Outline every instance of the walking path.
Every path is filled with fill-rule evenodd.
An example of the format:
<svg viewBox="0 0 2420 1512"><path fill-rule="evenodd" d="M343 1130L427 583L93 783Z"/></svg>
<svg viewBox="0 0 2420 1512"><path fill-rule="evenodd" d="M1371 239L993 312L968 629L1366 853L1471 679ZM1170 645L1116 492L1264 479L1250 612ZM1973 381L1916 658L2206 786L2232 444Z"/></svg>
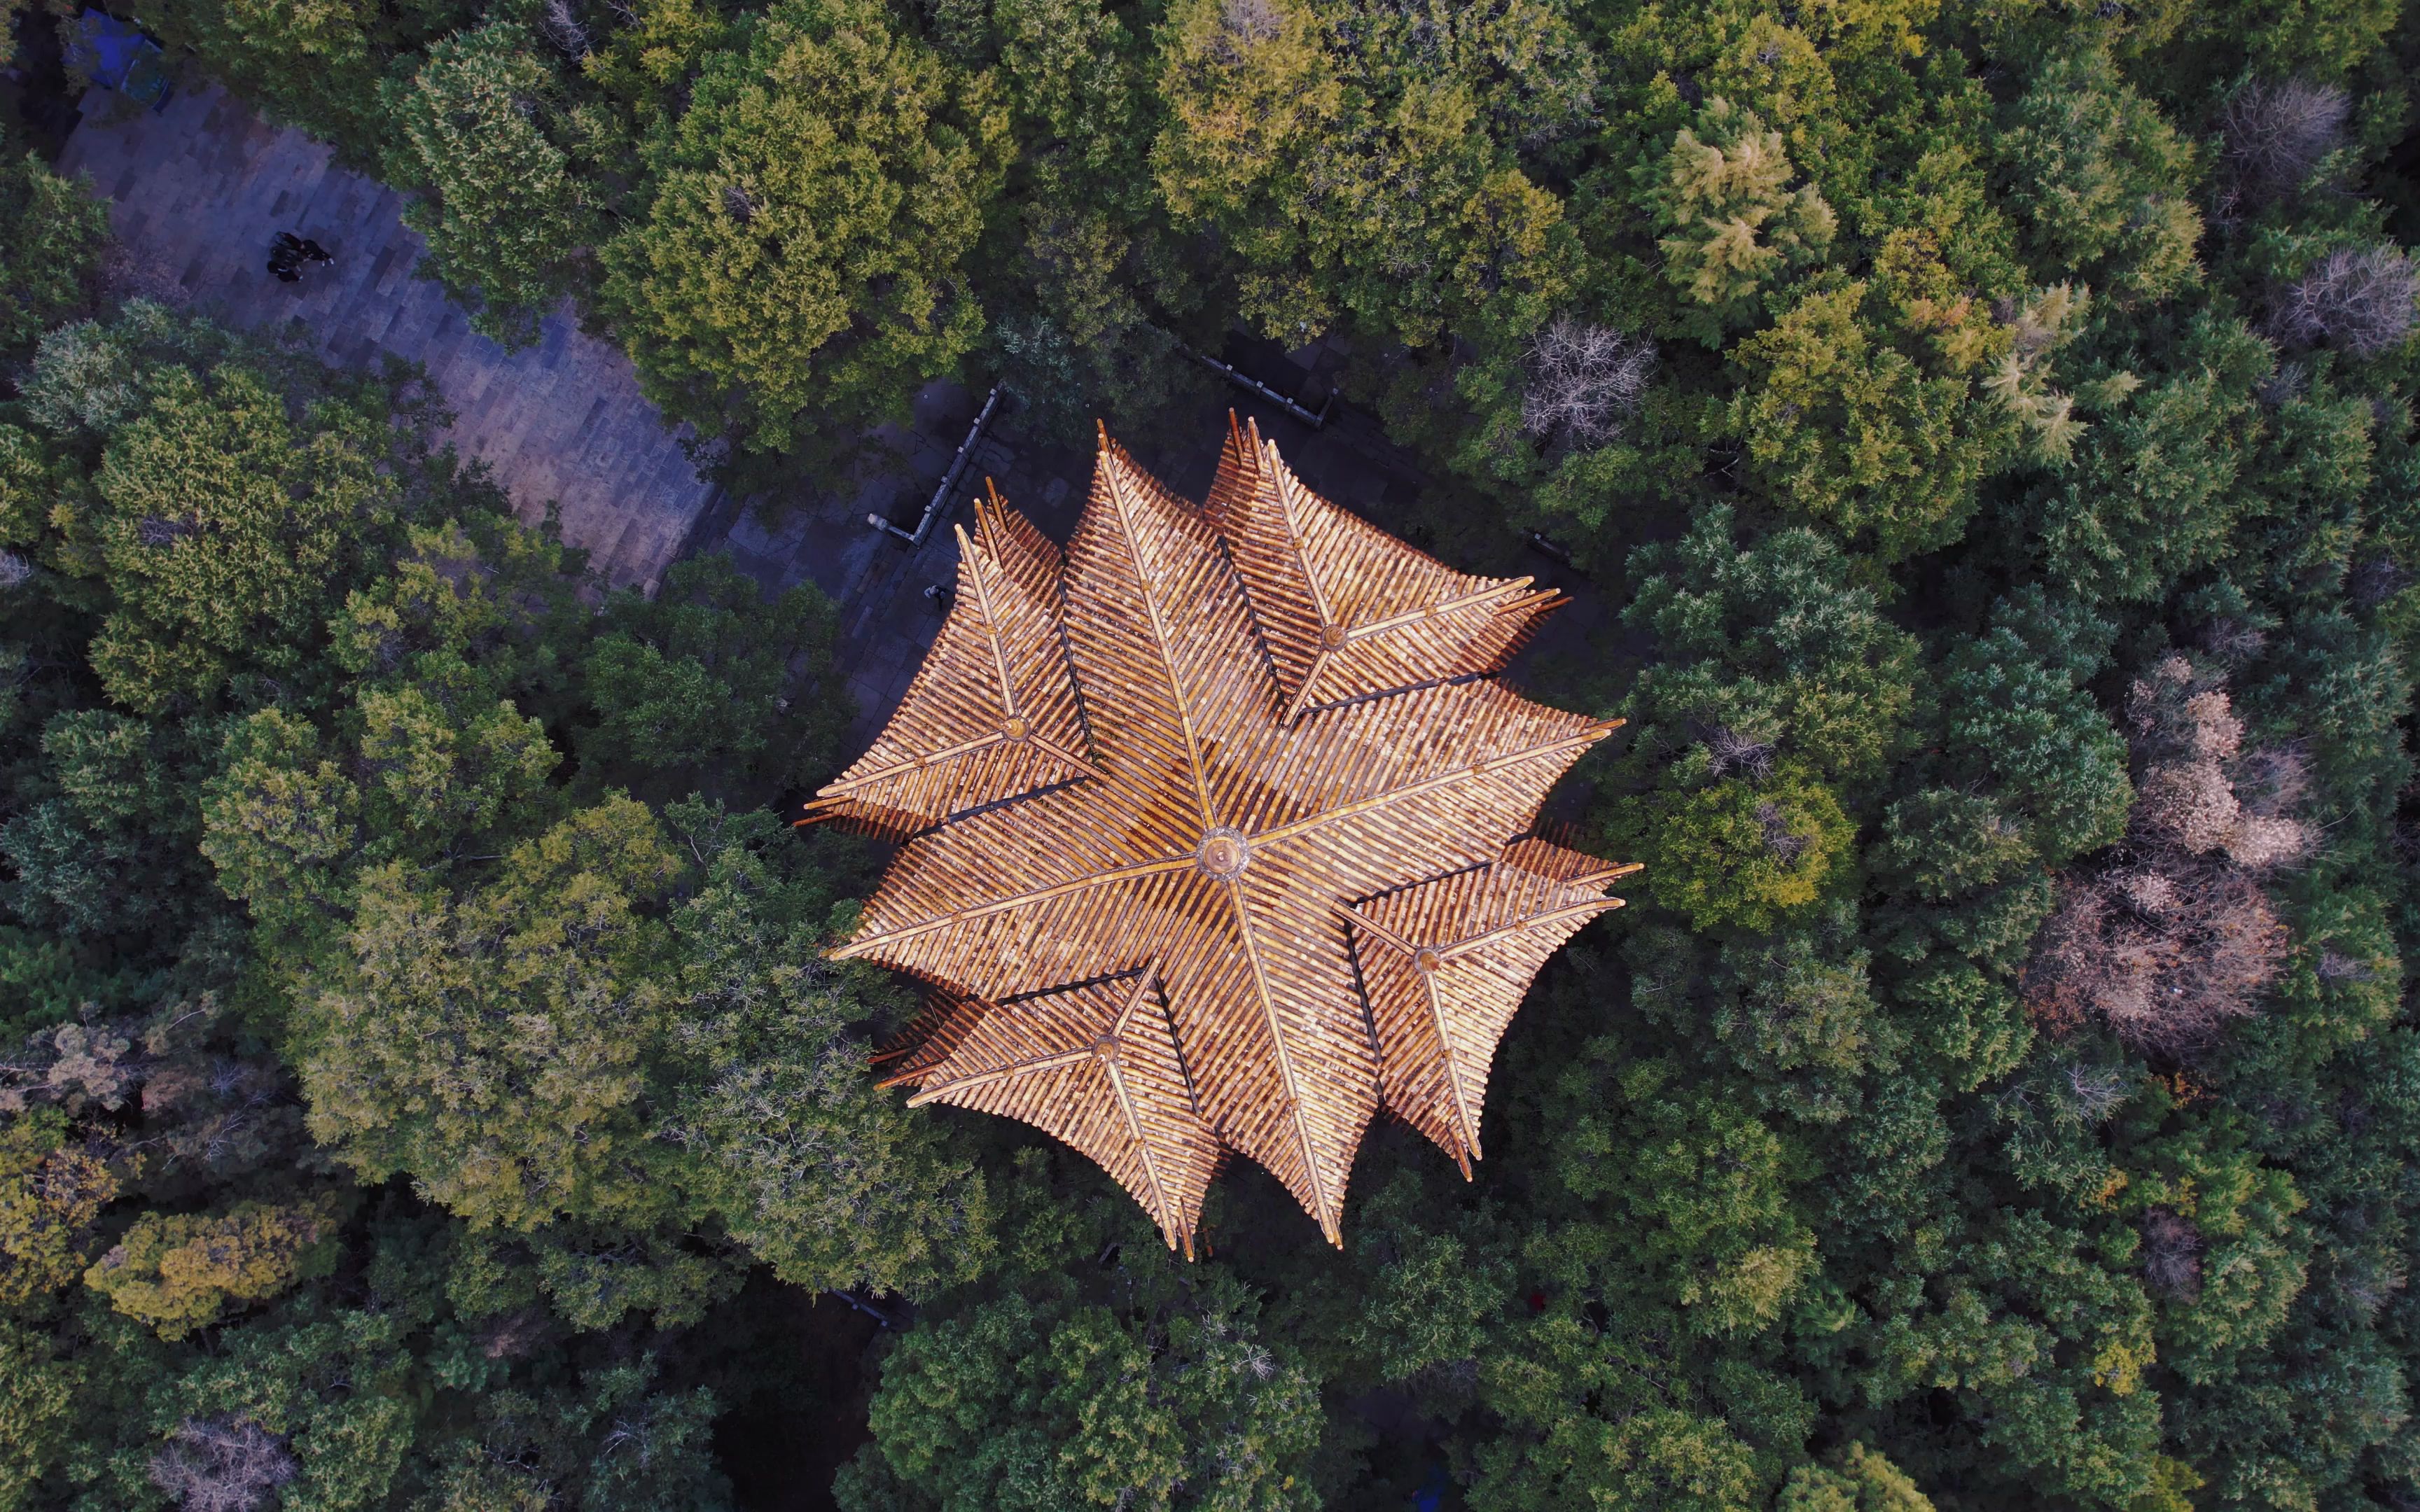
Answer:
<svg viewBox="0 0 2420 1512"><path fill-rule="evenodd" d="M609 583L652 589L718 491L698 474L659 411L641 395L629 363L615 347L582 334L565 313L546 319L538 345L513 354L470 330L463 313L436 284L411 276L425 243L400 223L403 195L333 164L331 149L295 131L271 127L217 86L191 78L162 114L131 110L120 97L94 88L58 166L109 198L116 233L139 260L163 270L193 305L241 329L288 329L334 363L369 365L383 352L422 363L458 418L448 436L466 456L488 462L524 519L535 523L551 501L559 503L566 540L591 552L591 567ZM338 259L334 269L311 269L300 284L280 284L265 270L271 237L287 228L323 243Z"/></svg>
<svg viewBox="0 0 2420 1512"><path fill-rule="evenodd" d="M687 546L722 551L770 591L812 580L839 604L843 663L859 710L855 740L868 740L896 704L941 624L941 608L924 590L954 580L956 547L950 528L986 474L1048 533L1066 539L1090 486L1091 455L1028 434L1012 407L991 430L952 507L917 549L866 526L869 512L910 526L946 469L980 400L954 382L934 382L916 397L908 423L879 429L890 457L837 487L801 484L791 501L727 500L694 472L674 432L640 393L628 361L613 346L583 335L564 314L548 319L537 346L511 355L475 332L438 285L411 276L424 243L399 222L402 195L333 164L328 147L264 122L220 88L191 75L163 113L139 112L105 90L92 90L59 166L110 199L116 232L141 264L182 298L239 328L287 331L335 363L371 364L384 352L423 363L458 419L449 434L465 455L488 462L529 521L558 501L566 540L589 550L599 577L649 590ZM1205 492L1231 407L1258 419L1308 484L1390 528L1421 482L1407 455L1385 440L1374 422L1342 408L1324 431L1305 426L1256 397L1213 382L1194 398L1195 423L1171 426L1174 450L1136 442L1138 459L1187 497ZM1602 616L1595 594L1543 559L1532 568L1575 594L1575 609L1550 620L1538 650L1575 651ZM289 229L330 247L338 263L284 285L264 270L272 235Z"/></svg>

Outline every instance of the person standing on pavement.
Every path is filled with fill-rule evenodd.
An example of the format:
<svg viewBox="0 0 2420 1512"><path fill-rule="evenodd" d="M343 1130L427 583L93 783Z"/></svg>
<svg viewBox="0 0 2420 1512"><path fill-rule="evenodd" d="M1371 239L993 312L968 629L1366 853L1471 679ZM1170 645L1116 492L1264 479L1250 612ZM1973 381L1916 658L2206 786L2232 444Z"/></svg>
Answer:
<svg viewBox="0 0 2420 1512"><path fill-rule="evenodd" d="M289 231L279 231L273 238L268 270L285 284L300 281L302 269L306 264L333 265L334 257L315 239L303 239Z"/></svg>

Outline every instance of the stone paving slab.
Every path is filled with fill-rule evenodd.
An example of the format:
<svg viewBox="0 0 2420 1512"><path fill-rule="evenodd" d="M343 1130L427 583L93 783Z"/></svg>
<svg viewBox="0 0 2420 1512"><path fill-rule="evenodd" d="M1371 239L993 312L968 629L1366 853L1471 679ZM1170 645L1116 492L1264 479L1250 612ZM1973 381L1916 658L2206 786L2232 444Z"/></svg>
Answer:
<svg viewBox="0 0 2420 1512"><path fill-rule="evenodd" d="M476 333L437 284L411 276L426 244L400 222L403 195L334 164L330 149L297 131L268 125L215 85L187 82L163 113L129 112L116 96L95 88L59 164L111 199L116 231L136 255L170 273L193 306L239 328L297 334L331 362L361 367L389 354L423 363L457 419L449 436L466 456L487 462L524 519L535 523L551 501L559 503L566 540L592 551L591 566L606 582L652 589L718 496L682 451L688 427L671 428L641 393L628 361L615 347L582 333L566 311L546 319L538 344L515 353ZM334 269L311 269L300 284L280 284L265 270L271 239L282 229L318 239L337 256Z"/></svg>

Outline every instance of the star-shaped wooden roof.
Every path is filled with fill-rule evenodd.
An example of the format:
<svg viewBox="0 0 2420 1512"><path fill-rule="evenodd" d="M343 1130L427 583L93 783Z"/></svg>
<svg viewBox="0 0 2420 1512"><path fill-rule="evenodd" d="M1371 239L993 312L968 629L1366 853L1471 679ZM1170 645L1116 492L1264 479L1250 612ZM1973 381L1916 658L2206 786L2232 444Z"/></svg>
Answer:
<svg viewBox="0 0 2420 1512"><path fill-rule="evenodd" d="M934 1008L886 1061L890 1085L1033 1123L1101 1163L1188 1253L1206 1189L1225 1150L1240 1151L1272 1170L1335 1242L1353 1160L1369 1120L1384 1104L1470 1167L1494 1051L1537 969L1589 918L1621 904L1605 888L1625 871L1529 835L1544 794L1578 756L1618 724L1531 703L1491 679L1557 601L1528 581L1461 575L1305 488L1256 428L1232 428L1206 507L1177 500L1103 433L1089 503L1064 555L993 494L962 548L955 607L901 706L868 754L817 796L810 818L841 819L905 839L842 958L871 958L938 986Z"/></svg>

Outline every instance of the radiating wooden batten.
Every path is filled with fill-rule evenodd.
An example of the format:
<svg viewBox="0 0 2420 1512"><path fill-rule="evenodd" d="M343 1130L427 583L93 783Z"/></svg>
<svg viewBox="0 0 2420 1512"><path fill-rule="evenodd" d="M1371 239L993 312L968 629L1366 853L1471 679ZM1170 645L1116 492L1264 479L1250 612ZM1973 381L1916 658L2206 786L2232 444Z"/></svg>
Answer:
<svg viewBox="0 0 2420 1512"><path fill-rule="evenodd" d="M1595 915L1622 904L1603 888L1636 866L1615 867L1544 841L1523 838L1489 864L1388 892L1355 906L1337 905L1356 928L1357 955L1370 1005L1387 1104L1454 1157L1467 1175L1480 1153L1479 1126L1493 1054L1538 968L1568 937Z"/></svg>
<svg viewBox="0 0 2420 1512"><path fill-rule="evenodd" d="M1231 435L1213 483L1208 513L1228 540L1285 694L1289 719L1305 708L1412 687L1427 682L1498 672L1533 634L1542 617L1564 602L1559 594L1530 588L1531 579L1491 579L1457 572L1307 489L1253 424L1238 429L1231 419Z"/></svg>
<svg viewBox="0 0 2420 1512"><path fill-rule="evenodd" d="M1488 679L1551 598L1527 584L1458 575L1305 491L1256 431L1232 425L1208 508L1177 500L1103 433L1088 504L1063 557L993 500L962 547L960 602L914 688L874 750L820 798L823 809L909 834L838 958L876 960L937 984L935 1007L876 1061L887 1086L1034 1123L1095 1159L1150 1211L1171 1243L1187 1249L1223 1149L1264 1165L1338 1243L1347 1186L1363 1133L1385 1101L1469 1167L1494 1049L1538 965L1588 918L1618 904L1603 888L1621 870L1526 834L1552 783L1616 723L1538 705ZM995 767L974 747L1007 716L1029 714L1057 766Z"/></svg>
<svg viewBox="0 0 2420 1512"><path fill-rule="evenodd" d="M1237 511L1248 506L1258 479L1260 465L1259 441L1256 421L1248 434L1233 410L1229 414L1229 429L1202 511L1214 529L1232 541L1236 534Z"/></svg>
<svg viewBox="0 0 2420 1512"><path fill-rule="evenodd" d="M988 486L977 506L977 531L956 532L960 550L955 599L941 631L892 718L867 753L807 804L807 823L831 819L892 835L911 834L961 811L1094 774L1070 676L1058 606L1061 552L1027 520L1006 505Z"/></svg>
<svg viewBox="0 0 2420 1512"><path fill-rule="evenodd" d="M924 1072L952 1055L990 1006L982 1000L946 992L930 994L917 1017L895 1039L870 1057L879 1079L876 1084L884 1088L920 1084Z"/></svg>
<svg viewBox="0 0 2420 1512"><path fill-rule="evenodd" d="M1056 1136L1100 1165L1150 1211L1170 1245L1190 1255L1202 1200L1219 1162L1222 1147L1197 1112L1156 982L1145 972L1029 997L1001 1006L963 998L952 1007L951 1024L958 1026L948 1054L917 1066L910 1106L938 1102L1020 1119Z"/></svg>

